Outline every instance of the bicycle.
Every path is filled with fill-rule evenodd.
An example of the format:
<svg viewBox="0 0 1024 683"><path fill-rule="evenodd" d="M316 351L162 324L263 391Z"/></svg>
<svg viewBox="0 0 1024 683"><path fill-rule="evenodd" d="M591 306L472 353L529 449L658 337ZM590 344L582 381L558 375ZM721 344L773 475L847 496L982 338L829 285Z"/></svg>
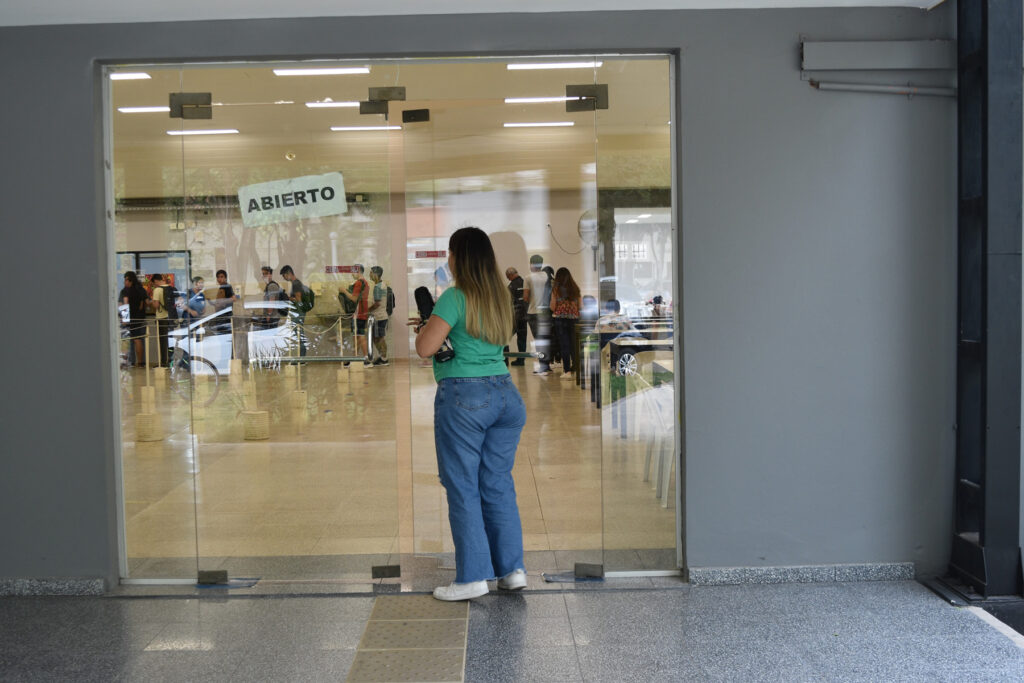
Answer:
<svg viewBox="0 0 1024 683"><path fill-rule="evenodd" d="M210 406L218 395L220 382L220 375L213 363L205 358L190 355L180 347L174 347L170 361L169 376L171 389L181 397L203 406Z"/></svg>

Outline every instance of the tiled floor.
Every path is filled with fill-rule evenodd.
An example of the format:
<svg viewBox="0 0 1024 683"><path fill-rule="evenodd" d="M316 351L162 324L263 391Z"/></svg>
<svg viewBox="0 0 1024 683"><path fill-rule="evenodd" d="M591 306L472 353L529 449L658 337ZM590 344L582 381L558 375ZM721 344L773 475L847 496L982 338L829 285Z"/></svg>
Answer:
<svg viewBox="0 0 1024 683"><path fill-rule="evenodd" d="M516 594L491 594L470 603L465 681L957 681L1024 681L1024 650L969 609L952 607L915 581L749 586L689 587L678 582L659 586L627 580L565 586L565 590L536 590L531 576L531 587ZM200 596L65 598L0 598L0 681L196 681L341 681L348 675L376 601L373 594L304 596L238 593L213 590ZM423 599L401 594L392 599Z"/></svg>
<svg viewBox="0 0 1024 683"><path fill-rule="evenodd" d="M400 359L389 366L352 374L340 384L336 362L278 367L223 379L216 400L207 408L181 399L158 371L125 370L122 383L123 469L129 575L133 578L194 578L197 569L226 568L231 576L257 575L270 579L310 578L315 565L322 579L352 578L353 567L369 566L383 556L400 553L444 553L452 550L443 489L438 483L432 433L433 380L429 367ZM672 406L670 385L635 394L614 407L598 408L576 384L554 376L536 377L529 366L511 368L529 414L514 472L527 551L570 553L589 563L600 549L626 550L608 570L652 568L635 551L654 551L662 569L673 569L676 528L673 476L664 508L644 475L648 447L655 433L671 435L651 406ZM142 408L148 382L164 425L164 438L150 442L137 440L136 415ZM245 441L241 418L250 386L258 408L270 414L270 440ZM634 430L625 439L613 425L621 405L629 404ZM298 388L305 392L301 408L291 404Z"/></svg>

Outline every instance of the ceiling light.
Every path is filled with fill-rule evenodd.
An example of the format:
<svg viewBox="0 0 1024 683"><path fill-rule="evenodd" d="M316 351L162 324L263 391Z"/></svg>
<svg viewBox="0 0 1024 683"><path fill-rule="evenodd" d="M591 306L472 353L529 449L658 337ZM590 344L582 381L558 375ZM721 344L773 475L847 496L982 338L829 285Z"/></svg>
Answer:
<svg viewBox="0 0 1024 683"><path fill-rule="evenodd" d="M598 61L585 61L581 62L563 62L541 63L511 63L506 65L507 70L525 70L548 69L596 68L601 67L604 62Z"/></svg>
<svg viewBox="0 0 1024 683"><path fill-rule="evenodd" d="M176 136L177 135L207 135L230 134L237 134L240 132L236 129L197 129L195 130L170 130L166 131L168 135Z"/></svg>
<svg viewBox="0 0 1024 683"><path fill-rule="evenodd" d="M323 101L313 102L306 102L305 106L309 108L325 108L348 107L358 107L360 103L357 101L349 101L335 102L329 99Z"/></svg>
<svg viewBox="0 0 1024 683"><path fill-rule="evenodd" d="M366 74L370 73L369 67L339 67L335 68L308 68L286 69L273 69L274 74L278 76L303 76L326 75L339 75Z"/></svg>
<svg viewBox="0 0 1024 683"><path fill-rule="evenodd" d="M402 126L332 126L331 131L369 131L392 130L401 130Z"/></svg>
<svg viewBox="0 0 1024 683"><path fill-rule="evenodd" d="M638 219L631 219L626 221L627 224L635 224L639 222Z"/></svg>
<svg viewBox="0 0 1024 683"><path fill-rule="evenodd" d="M142 72L119 72L117 73L111 73L109 77L112 80L135 80L150 79L151 77L148 73Z"/></svg>
<svg viewBox="0 0 1024 683"><path fill-rule="evenodd" d="M143 106L141 107L119 107L117 111L124 113L146 113L165 112L169 112L170 108L167 106Z"/></svg>
<svg viewBox="0 0 1024 683"><path fill-rule="evenodd" d="M653 215L649 213L639 214L638 217L640 219L644 219L649 218Z"/></svg>
<svg viewBox="0 0 1024 683"><path fill-rule="evenodd" d="M507 128L526 127L569 127L574 126L574 122L568 121L564 122L538 122L516 123L504 123L503 126Z"/></svg>
<svg viewBox="0 0 1024 683"><path fill-rule="evenodd" d="M572 101L576 101L582 99L582 97L574 96L560 96L558 97L535 97L513 98L505 98L503 103L510 104L541 103L550 103Z"/></svg>

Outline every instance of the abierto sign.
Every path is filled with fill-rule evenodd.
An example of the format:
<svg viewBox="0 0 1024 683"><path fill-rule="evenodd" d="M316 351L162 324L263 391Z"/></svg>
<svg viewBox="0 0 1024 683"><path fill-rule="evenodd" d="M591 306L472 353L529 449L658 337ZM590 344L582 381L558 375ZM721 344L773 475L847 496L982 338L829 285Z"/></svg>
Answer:
<svg viewBox="0 0 1024 683"><path fill-rule="evenodd" d="M239 206L244 226L251 227L293 221L305 218L345 214L347 210L343 178L339 171L320 175L307 176L250 185L238 189Z"/></svg>

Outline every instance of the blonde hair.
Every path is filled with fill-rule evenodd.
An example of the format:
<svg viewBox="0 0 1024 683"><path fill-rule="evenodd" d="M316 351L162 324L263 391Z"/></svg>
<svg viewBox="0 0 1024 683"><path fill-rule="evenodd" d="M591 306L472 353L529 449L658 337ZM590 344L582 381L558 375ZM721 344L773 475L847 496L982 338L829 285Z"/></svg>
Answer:
<svg viewBox="0 0 1024 683"><path fill-rule="evenodd" d="M496 262L496 258L489 238L483 230L475 227L466 227L458 230L451 235L449 242L449 250L452 256L453 273L455 284L463 293L466 299L466 331L472 336L497 345L504 345L514 332L514 320L511 294L506 286Z"/></svg>

